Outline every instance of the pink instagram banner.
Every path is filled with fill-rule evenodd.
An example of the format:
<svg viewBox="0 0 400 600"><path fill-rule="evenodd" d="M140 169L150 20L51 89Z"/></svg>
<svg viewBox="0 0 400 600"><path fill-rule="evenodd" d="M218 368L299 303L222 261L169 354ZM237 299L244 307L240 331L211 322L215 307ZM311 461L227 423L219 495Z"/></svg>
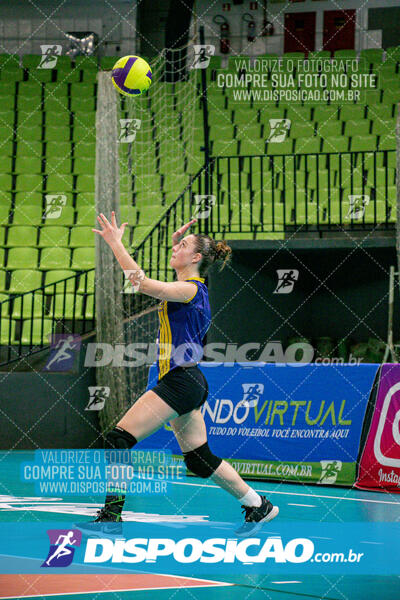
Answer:
<svg viewBox="0 0 400 600"><path fill-rule="evenodd" d="M386 490L393 492L400 492L400 364L382 364L375 406L368 435L359 466L359 473L355 486L363 489Z"/></svg>

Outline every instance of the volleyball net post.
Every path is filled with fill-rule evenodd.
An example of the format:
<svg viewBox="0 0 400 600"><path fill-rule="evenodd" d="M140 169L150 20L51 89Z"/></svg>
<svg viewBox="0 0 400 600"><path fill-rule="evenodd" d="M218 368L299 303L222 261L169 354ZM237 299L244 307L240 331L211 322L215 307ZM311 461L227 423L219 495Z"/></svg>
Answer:
<svg viewBox="0 0 400 600"><path fill-rule="evenodd" d="M117 223L120 223L118 128L118 97L111 80L111 72L98 72L97 110L96 115L96 165L95 188L95 215L103 213L107 218L111 218L111 210L116 213ZM112 251L100 236L96 233L95 252L96 344L110 344L114 349L116 344L124 342L122 284L122 275L120 266L115 259ZM125 369L114 365L112 360L108 365L96 367L96 385L108 389L107 399L103 409L99 414L101 430L104 433L114 425L128 408L128 393ZM95 222L96 228L101 229L100 223Z"/></svg>

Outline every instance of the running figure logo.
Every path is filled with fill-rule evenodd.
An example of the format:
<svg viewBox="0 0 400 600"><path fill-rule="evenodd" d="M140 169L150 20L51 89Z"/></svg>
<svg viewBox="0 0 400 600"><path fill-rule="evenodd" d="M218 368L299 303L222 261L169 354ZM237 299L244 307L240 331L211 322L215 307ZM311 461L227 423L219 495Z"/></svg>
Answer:
<svg viewBox="0 0 400 600"><path fill-rule="evenodd" d="M321 468L321 475L318 483L331 484L335 483L338 475L341 470L342 466L342 462L337 460L320 460Z"/></svg>
<svg viewBox="0 0 400 600"><path fill-rule="evenodd" d="M120 125L120 135L118 141L121 143L132 143L135 139L137 130L139 130L141 126L141 119L136 119L130 118L128 119L119 119Z"/></svg>
<svg viewBox="0 0 400 600"><path fill-rule="evenodd" d="M53 334L51 344L50 357L43 370L48 371L51 369L53 371L65 371L70 370L73 366L76 352L79 351L81 343L81 337L77 334Z"/></svg>
<svg viewBox="0 0 400 600"><path fill-rule="evenodd" d="M348 195L349 203L349 207L348 212L345 217L345 219L349 219L360 220L363 218L365 211L366 207L369 203L370 199L369 195Z"/></svg>
<svg viewBox="0 0 400 600"><path fill-rule="evenodd" d="M278 268L277 272L278 278L278 283L276 288L273 293L282 294L286 294L291 293L294 287L294 283L298 280L299 271L294 269L285 269L279 270Z"/></svg>
<svg viewBox="0 0 400 600"><path fill-rule="evenodd" d="M61 54L62 50L62 45L41 45L42 57L40 62L37 68L44 69L54 69L57 63L58 58Z"/></svg>
<svg viewBox="0 0 400 600"><path fill-rule="evenodd" d="M259 400L264 391L264 384L258 383L248 383L242 384L243 392L243 397L240 403L241 405L251 407L257 406Z"/></svg>
<svg viewBox="0 0 400 600"><path fill-rule="evenodd" d="M210 62L210 57L215 54L215 45L193 45L194 54L194 58L193 62L190 66L191 69L195 68L198 69L203 69L207 68Z"/></svg>
<svg viewBox="0 0 400 600"><path fill-rule="evenodd" d="M269 121L271 130L267 142L279 143L283 142L286 138L291 125L291 119L270 119Z"/></svg>
<svg viewBox="0 0 400 600"><path fill-rule="evenodd" d="M66 567L71 564L74 556L75 548L81 545L82 532L76 529L66 530L54 529L56 530L48 530L47 532L50 542L50 546L47 558L41 566L42 567Z"/></svg>
<svg viewBox="0 0 400 600"><path fill-rule="evenodd" d="M98 411L103 409L106 400L110 394L110 388L101 386L89 386L88 391L89 389L90 398L85 410Z"/></svg>
<svg viewBox="0 0 400 600"><path fill-rule="evenodd" d="M67 198L65 194L48 194L45 196L46 202L46 207L44 215L45 219L54 219L58 218L61 214L63 207L66 206Z"/></svg>

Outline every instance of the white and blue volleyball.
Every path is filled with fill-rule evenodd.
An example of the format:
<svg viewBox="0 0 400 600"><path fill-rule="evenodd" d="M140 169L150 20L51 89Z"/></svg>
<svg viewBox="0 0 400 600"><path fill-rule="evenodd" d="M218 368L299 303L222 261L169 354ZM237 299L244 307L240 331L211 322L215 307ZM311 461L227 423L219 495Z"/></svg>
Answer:
<svg viewBox="0 0 400 600"><path fill-rule="evenodd" d="M138 96L147 90L151 84L152 80L152 72L148 63L141 57L132 55L120 58L115 64L112 70L112 82L118 92L126 96Z"/></svg>

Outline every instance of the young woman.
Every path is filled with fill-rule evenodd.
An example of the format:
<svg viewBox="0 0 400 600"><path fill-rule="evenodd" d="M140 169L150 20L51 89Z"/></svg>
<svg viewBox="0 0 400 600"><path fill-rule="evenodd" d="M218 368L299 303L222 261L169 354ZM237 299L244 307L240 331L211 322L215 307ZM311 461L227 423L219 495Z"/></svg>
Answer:
<svg viewBox="0 0 400 600"><path fill-rule="evenodd" d="M182 451L186 466L199 477L209 478L240 501L245 515L245 523L236 531L237 535L247 536L259 528L261 524L277 516L279 509L249 486L229 463L214 455L208 446L206 427L200 408L206 400L208 392L207 380L196 364L202 359L200 353L184 363L174 354L173 349L186 344L194 348L202 348L202 342L211 322L211 316L207 288L203 279L211 265L222 261L222 267L230 259L231 250L225 241L216 242L207 235L197 234L184 235L195 219L186 224L172 235L173 246L170 264L177 274L177 282L164 282L148 278L129 254L121 241L127 223L117 226L115 215L112 211L111 224L103 214L97 217L102 230L93 229L110 247L123 270L138 291L162 301L159 310L159 343L164 347L158 358L158 382L152 389L145 392L131 407L107 437L107 448L130 449L138 442L155 432L166 423L170 423ZM104 507L99 511L95 522L120 521L125 496L110 493L106 498Z"/></svg>

